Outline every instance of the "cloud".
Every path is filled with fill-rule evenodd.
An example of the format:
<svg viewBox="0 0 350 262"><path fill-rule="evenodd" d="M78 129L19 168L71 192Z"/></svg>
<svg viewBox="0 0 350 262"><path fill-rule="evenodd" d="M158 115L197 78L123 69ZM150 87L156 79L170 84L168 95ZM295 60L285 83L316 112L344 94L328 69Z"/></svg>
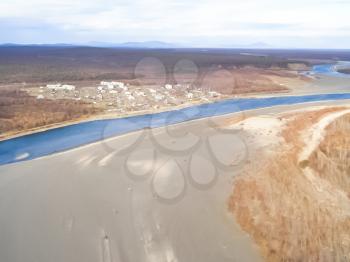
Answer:
<svg viewBox="0 0 350 262"><path fill-rule="evenodd" d="M254 38L254 42L259 41L269 42L269 39L305 39L305 44L307 39L329 39L339 37L350 37L350 32L346 28L350 27L347 10L344 6L345 2L340 0L333 4L329 1L303 0L287 1L267 0L263 1L257 0L234 1L220 0L205 0L201 1L187 0L136 0L132 1L122 0L25 0L1 0L0 5L1 33L0 40L5 42L23 40L30 32L34 35L28 39L35 41L36 35L40 35L40 41L55 42L67 41L74 42L95 40L112 42L158 40L176 42L194 43L200 39L209 42L222 42L234 39L242 41Z"/></svg>

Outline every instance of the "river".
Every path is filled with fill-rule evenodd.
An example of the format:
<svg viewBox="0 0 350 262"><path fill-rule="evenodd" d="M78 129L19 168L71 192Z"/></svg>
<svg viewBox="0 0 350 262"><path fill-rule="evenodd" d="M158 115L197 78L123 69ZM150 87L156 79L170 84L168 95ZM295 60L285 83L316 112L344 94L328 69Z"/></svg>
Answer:
<svg viewBox="0 0 350 262"><path fill-rule="evenodd" d="M147 128L154 128L187 121L232 113L248 110L274 106L297 104L308 102L312 102L350 99L350 93L342 93L338 94L322 94L298 96L290 96L259 98L230 99L218 102L193 106L177 110L115 119L98 120L75 124L10 139L0 142L0 165L33 159L74 148L91 143L115 136ZM334 69L333 65L320 65L314 67L313 73L318 74L334 74Z"/></svg>

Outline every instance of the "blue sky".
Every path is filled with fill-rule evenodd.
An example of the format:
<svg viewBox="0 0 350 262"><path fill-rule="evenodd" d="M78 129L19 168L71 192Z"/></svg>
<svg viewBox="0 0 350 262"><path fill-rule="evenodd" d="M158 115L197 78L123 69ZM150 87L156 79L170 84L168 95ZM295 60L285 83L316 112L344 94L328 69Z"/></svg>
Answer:
<svg viewBox="0 0 350 262"><path fill-rule="evenodd" d="M342 0L296 0L292 1L272 0L246 0L242 1L216 0L197 1L193 0L137 0L131 1L121 0L0 0L0 42L29 43L83 43L93 41L109 42L150 41L155 40L181 44L186 46L223 47L246 45L258 42L265 42L272 47L319 48L350 48L350 1Z"/></svg>

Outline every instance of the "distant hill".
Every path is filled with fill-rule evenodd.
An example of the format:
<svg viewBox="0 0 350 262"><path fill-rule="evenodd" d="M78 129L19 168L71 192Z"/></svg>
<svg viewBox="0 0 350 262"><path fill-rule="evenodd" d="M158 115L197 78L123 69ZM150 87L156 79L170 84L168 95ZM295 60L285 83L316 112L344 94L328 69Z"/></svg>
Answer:
<svg viewBox="0 0 350 262"><path fill-rule="evenodd" d="M178 45L159 41L133 42L119 43L114 43L102 42L92 41L94 42L82 43L68 44L64 43L44 44L24 44L8 43L0 44L1 47L11 47L22 46L55 47L67 47L82 46L94 47L117 48L144 48L159 49L176 48L181 47Z"/></svg>
<svg viewBox="0 0 350 262"><path fill-rule="evenodd" d="M7 43L3 43L5 44L0 44L0 46L5 47L19 46L21 46L19 44Z"/></svg>
<svg viewBox="0 0 350 262"><path fill-rule="evenodd" d="M71 44L60 43L50 44L26 44L8 43L3 43L5 44L0 44L0 47L20 47L24 46L37 47L72 47L76 45Z"/></svg>
<svg viewBox="0 0 350 262"><path fill-rule="evenodd" d="M154 49L158 48L162 49L163 48L174 48L179 47L179 46L175 44L158 41L135 42L116 43L100 42L95 42L90 42L85 45L96 47L109 47L128 48L154 48Z"/></svg>

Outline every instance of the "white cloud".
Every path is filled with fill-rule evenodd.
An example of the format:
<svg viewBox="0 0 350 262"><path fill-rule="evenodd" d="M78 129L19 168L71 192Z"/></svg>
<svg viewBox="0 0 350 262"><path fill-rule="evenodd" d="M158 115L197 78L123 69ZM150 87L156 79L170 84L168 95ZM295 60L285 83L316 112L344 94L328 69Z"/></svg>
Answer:
<svg viewBox="0 0 350 262"><path fill-rule="evenodd" d="M156 40L184 42L191 42L198 38L209 40L214 37L225 39L248 39L255 38L266 41L270 38L315 38L350 37L350 21L347 17L350 5L344 1L294 0L296 1L260 0L230 1L224 0L185 1L157 0L79 0L75 1L67 0L1 0L0 5L0 19L11 21L36 21L36 23L45 25L48 31L51 25L53 31L61 31L54 40L59 43L64 36L73 36L72 42L88 40L119 41L133 41ZM24 29L19 25L16 29L19 36ZM3 34L0 40L5 41L7 36ZM0 24L0 31L4 29ZM11 38L6 41L13 41Z"/></svg>

